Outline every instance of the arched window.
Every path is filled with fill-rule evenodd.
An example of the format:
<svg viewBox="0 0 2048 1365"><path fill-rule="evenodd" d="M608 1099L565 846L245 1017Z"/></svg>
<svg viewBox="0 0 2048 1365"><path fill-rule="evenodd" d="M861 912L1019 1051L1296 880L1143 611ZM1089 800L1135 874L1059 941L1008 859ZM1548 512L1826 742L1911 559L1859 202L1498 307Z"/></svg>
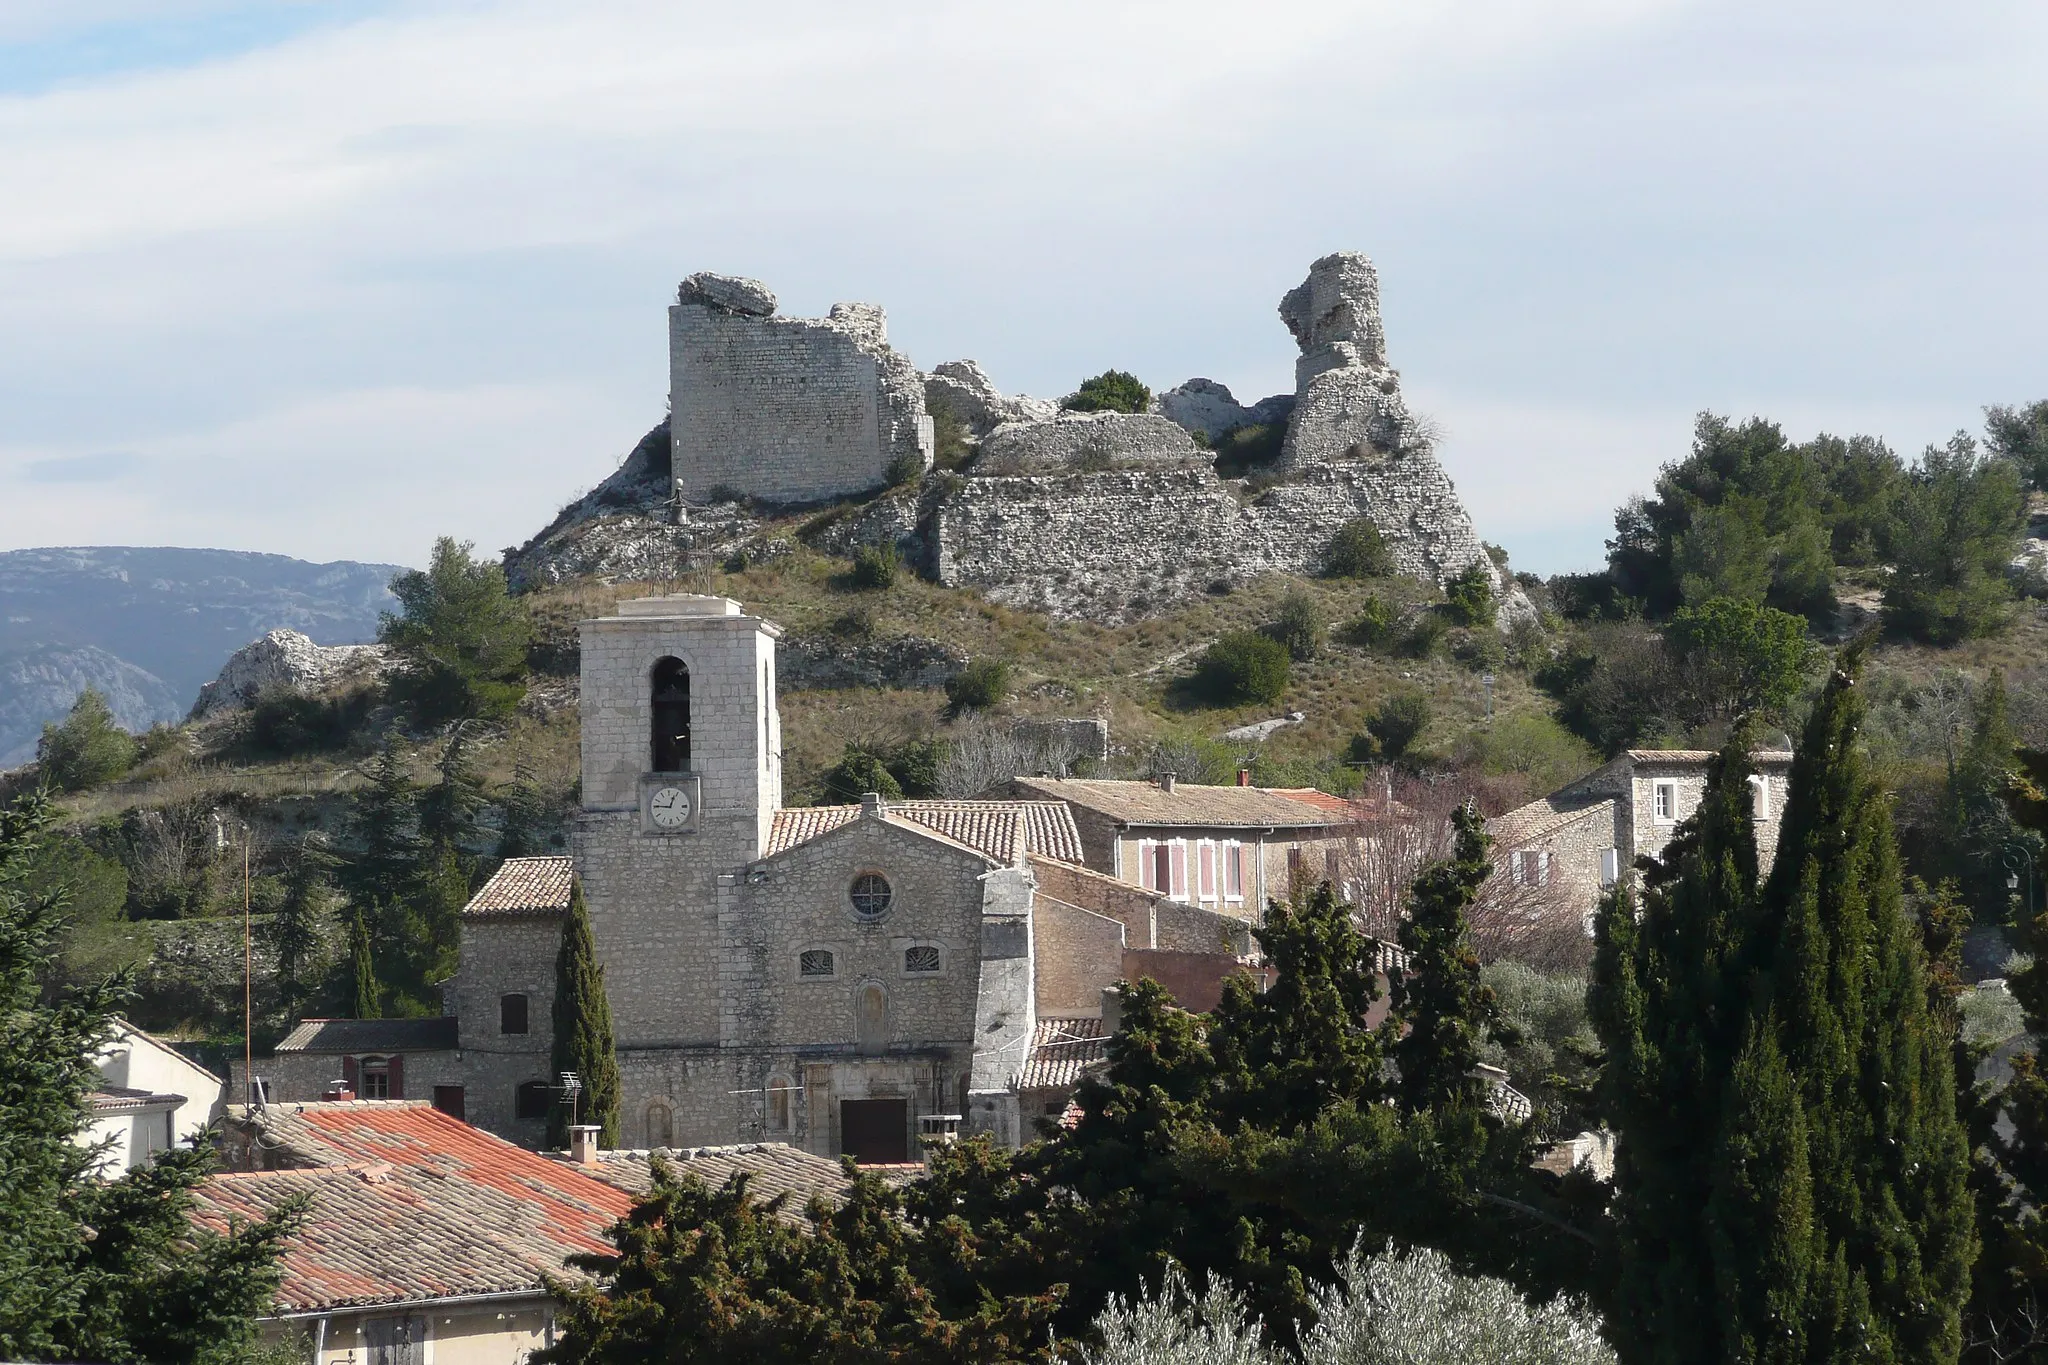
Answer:
<svg viewBox="0 0 2048 1365"><path fill-rule="evenodd" d="M646 1147L651 1148L670 1147L673 1143L673 1111L667 1103L654 1100L647 1105L645 1113Z"/></svg>
<svg viewBox="0 0 2048 1365"><path fill-rule="evenodd" d="M795 1082L790 1076L782 1073L773 1073L768 1077L766 1100L766 1125L769 1131L784 1133L791 1131Z"/></svg>
<svg viewBox="0 0 2048 1365"><path fill-rule="evenodd" d="M856 1033L859 1050L866 1054L878 1054L886 1050L889 1039L887 999L885 989L878 983L869 982L861 986L856 995Z"/></svg>
<svg viewBox="0 0 2048 1365"><path fill-rule="evenodd" d="M688 770L690 762L690 686L688 669L682 661L671 656L656 662L651 675L652 729L652 771L677 774Z"/></svg>
<svg viewBox="0 0 2048 1365"><path fill-rule="evenodd" d="M500 1013L501 1035L523 1035L529 1032L528 996L521 993L508 993L500 997Z"/></svg>

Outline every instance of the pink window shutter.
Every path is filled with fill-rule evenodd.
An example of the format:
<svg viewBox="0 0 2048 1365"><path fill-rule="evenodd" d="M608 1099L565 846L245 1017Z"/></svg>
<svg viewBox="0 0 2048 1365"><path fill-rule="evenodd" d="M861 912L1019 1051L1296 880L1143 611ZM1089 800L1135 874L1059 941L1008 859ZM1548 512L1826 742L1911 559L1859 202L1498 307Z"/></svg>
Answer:
<svg viewBox="0 0 2048 1365"><path fill-rule="evenodd" d="M1170 894L1177 899L1187 899L1187 850L1184 842L1177 841L1171 846L1170 861Z"/></svg>
<svg viewBox="0 0 2048 1365"><path fill-rule="evenodd" d="M1201 899L1206 901L1217 899L1215 849L1213 845L1204 844L1199 847L1199 889Z"/></svg>

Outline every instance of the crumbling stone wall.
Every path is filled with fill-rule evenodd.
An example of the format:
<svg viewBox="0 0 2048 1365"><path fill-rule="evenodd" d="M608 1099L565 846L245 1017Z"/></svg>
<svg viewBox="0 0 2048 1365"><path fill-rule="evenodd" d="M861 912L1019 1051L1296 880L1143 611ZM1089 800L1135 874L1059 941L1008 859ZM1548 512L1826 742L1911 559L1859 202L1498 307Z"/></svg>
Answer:
<svg viewBox="0 0 2048 1365"><path fill-rule="evenodd" d="M924 409L923 381L909 362L887 345L884 310L869 304L836 304L824 320L774 316L774 296L757 282L707 275L690 276L670 310L672 467L676 494L686 503L708 503L733 494L785 505L826 501L878 489L909 461L928 469L933 447L932 424Z"/></svg>

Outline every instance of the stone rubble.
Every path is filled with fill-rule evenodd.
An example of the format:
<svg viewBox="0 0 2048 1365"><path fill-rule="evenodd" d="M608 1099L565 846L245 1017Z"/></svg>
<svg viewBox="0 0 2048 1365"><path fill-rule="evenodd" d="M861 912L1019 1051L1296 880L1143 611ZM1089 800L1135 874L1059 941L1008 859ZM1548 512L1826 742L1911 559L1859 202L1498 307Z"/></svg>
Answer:
<svg viewBox="0 0 2048 1365"><path fill-rule="evenodd" d="M388 648L375 644L321 646L302 633L288 629L276 629L232 654L215 680L203 684L187 719L197 720L216 713L248 707L264 689L282 687L303 692L319 690L353 677L368 680L380 679L393 665Z"/></svg>
<svg viewBox="0 0 2048 1365"><path fill-rule="evenodd" d="M1153 401L1153 409L1189 432L1212 442L1234 430L1247 426L1264 425L1286 420L1296 401L1293 394L1272 395L1249 407L1239 404L1227 386L1206 378L1193 378L1174 388L1160 393Z"/></svg>
<svg viewBox="0 0 2048 1365"><path fill-rule="evenodd" d="M1055 402L1022 395L1004 396L981 366L973 360L945 361L924 377L927 407L945 407L962 421L972 439L979 440L1004 423L1052 421L1060 412Z"/></svg>
<svg viewBox="0 0 2048 1365"><path fill-rule="evenodd" d="M1114 469L1176 467L1204 462L1209 458L1178 424L1160 415L1111 412L1064 412L1052 421L1006 423L992 430L983 441L981 455L967 471L973 477L1012 476L1104 471Z"/></svg>
<svg viewBox="0 0 2048 1365"><path fill-rule="evenodd" d="M678 304L710 306L732 314L762 317L774 316L777 306L776 296L763 282L749 278L724 275L711 272L698 272L683 279L678 291Z"/></svg>

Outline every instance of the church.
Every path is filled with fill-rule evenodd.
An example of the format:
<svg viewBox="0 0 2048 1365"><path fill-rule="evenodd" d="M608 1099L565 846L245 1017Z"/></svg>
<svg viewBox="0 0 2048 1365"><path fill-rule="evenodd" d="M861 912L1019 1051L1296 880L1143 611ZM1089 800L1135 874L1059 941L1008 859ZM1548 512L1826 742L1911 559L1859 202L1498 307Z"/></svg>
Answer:
<svg viewBox="0 0 2048 1365"><path fill-rule="evenodd" d="M1016 1145L1063 1111L1079 1074L1103 1054L1103 992L1124 976L1154 975L1201 1006L1253 953L1246 922L1088 869L1072 810L1065 800L887 801L871 794L858 805L784 808L776 672L778 627L725 598L681 595L627 601L581 626L581 800L570 857L510 859L463 913L460 964L439 1020L306 1020L265 1065L272 1100L310 1099L338 1088L359 1098L420 1098L516 1141L537 1145L560 1087L549 1069L554 966L572 875L581 880L612 1009L622 1087L621 1140L630 1147L690 1147L766 1140L880 1163L916 1160L920 1134L981 1130Z"/></svg>

